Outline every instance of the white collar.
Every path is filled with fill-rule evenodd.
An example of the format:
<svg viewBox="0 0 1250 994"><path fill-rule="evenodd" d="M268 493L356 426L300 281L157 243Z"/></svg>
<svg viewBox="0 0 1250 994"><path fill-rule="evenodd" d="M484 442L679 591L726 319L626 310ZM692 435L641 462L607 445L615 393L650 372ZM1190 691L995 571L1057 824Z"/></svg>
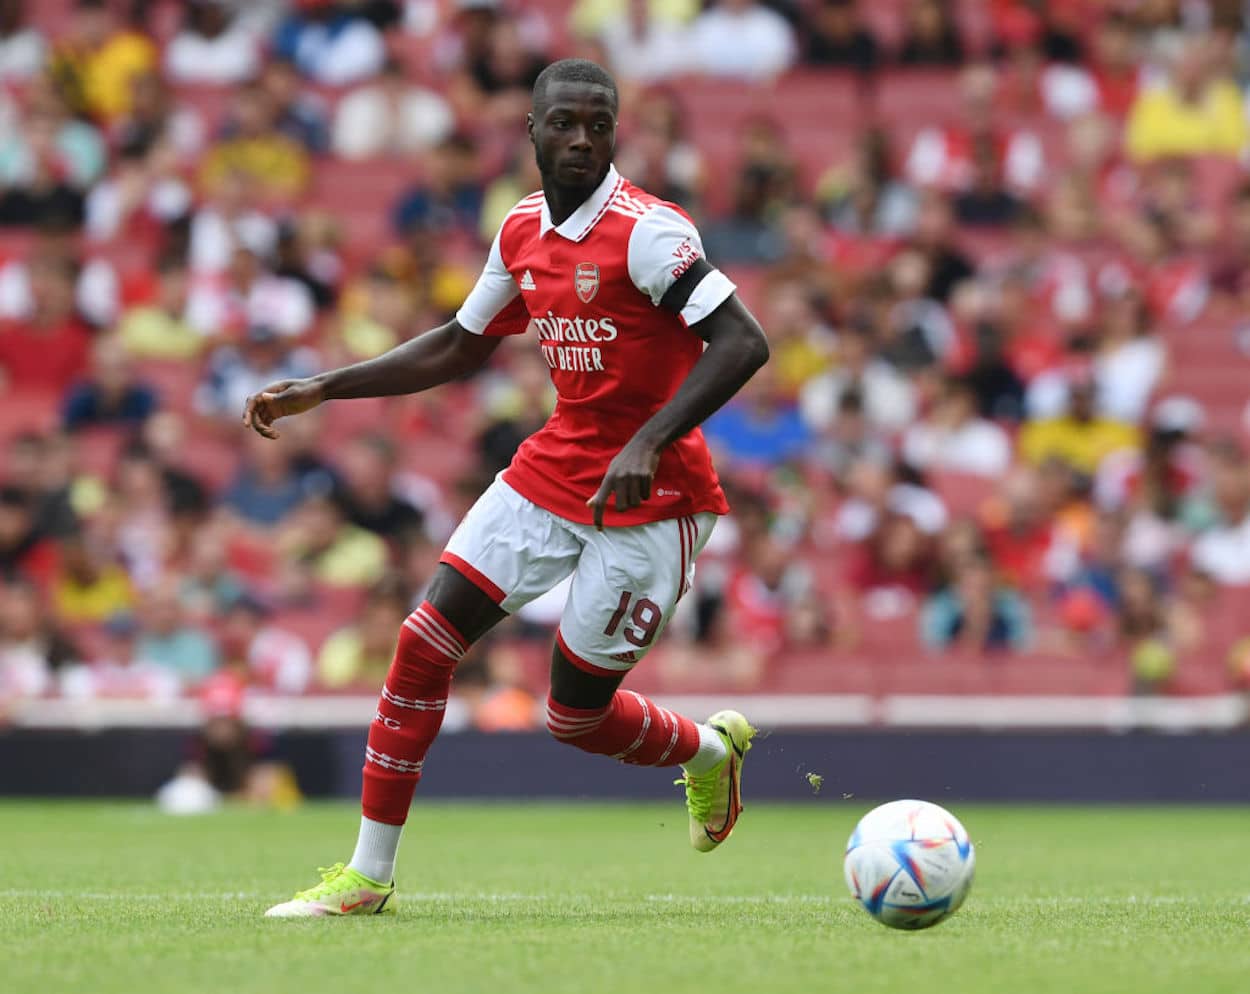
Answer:
<svg viewBox="0 0 1250 994"><path fill-rule="evenodd" d="M614 166L610 166L608 172L602 182L572 214L558 226L553 225L548 203L545 196L542 202L540 236L544 236L553 228L559 235L571 241L579 242L586 237L602 217L623 182L621 177Z"/></svg>

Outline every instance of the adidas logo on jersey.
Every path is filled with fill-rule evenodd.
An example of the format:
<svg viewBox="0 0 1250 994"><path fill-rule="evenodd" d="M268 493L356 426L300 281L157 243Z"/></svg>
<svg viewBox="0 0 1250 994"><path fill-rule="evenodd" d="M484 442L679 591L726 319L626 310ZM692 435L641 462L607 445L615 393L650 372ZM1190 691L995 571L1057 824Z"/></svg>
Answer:
<svg viewBox="0 0 1250 994"><path fill-rule="evenodd" d="M530 270L526 269L519 282L519 288L523 291L532 291L536 290L536 285Z"/></svg>

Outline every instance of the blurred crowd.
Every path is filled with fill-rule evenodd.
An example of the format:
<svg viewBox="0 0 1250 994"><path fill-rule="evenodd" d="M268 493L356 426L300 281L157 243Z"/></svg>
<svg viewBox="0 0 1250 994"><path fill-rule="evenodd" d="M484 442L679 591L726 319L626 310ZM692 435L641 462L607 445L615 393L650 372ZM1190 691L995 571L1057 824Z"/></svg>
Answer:
<svg viewBox="0 0 1250 994"><path fill-rule="evenodd" d="M705 427L733 505L700 562L700 582L640 678L652 686L826 689L853 659L936 667L957 658L1022 669L1044 658L1113 669L1139 691L1182 689L1192 667L1215 668L1214 687L1250 682L1250 648L1237 639L1238 589L1250 590L1250 202L1247 32L1237 0L793 0L583 0L524 4L507 0L0 0L0 706L33 696L170 698L197 691L231 712L246 687L291 694L377 688L402 621L424 590L453 524L555 402L534 342L509 340L482 374L424 397L334 405L284 424L278 443L242 432L243 399L264 384L374 355L455 313L505 212L539 183L523 125L533 79L550 59L575 53L606 63L622 82L620 171L687 210L770 334L774 361ZM560 590L513 617L460 667L456 690L480 728L530 728L548 639L560 608Z"/></svg>

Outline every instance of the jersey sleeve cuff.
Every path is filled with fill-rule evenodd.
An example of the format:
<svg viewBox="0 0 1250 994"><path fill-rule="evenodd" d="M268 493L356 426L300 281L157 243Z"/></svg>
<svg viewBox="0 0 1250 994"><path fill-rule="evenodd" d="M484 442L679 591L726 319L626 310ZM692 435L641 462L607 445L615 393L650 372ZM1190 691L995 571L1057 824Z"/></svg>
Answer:
<svg viewBox="0 0 1250 994"><path fill-rule="evenodd" d="M458 324L467 331L476 335L483 335L489 322L484 322L467 312L466 308L463 307L455 313L455 319Z"/></svg>
<svg viewBox="0 0 1250 994"><path fill-rule="evenodd" d="M693 325L706 318L730 297L736 291L736 285L723 272L715 269L704 277L694 289L680 313L681 318L688 327Z"/></svg>

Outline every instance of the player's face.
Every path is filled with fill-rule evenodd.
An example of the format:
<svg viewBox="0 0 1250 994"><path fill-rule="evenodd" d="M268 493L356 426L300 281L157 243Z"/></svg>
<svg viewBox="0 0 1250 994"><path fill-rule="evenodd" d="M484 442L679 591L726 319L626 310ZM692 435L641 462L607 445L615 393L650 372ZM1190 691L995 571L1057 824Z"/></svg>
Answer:
<svg viewBox="0 0 1250 994"><path fill-rule="evenodd" d="M544 105L536 107L529 120L530 136L534 144L537 163L544 180L568 191L590 193L598 186L609 169L614 151L616 124L616 107L609 89L594 84L567 82L557 82L548 87Z"/></svg>

